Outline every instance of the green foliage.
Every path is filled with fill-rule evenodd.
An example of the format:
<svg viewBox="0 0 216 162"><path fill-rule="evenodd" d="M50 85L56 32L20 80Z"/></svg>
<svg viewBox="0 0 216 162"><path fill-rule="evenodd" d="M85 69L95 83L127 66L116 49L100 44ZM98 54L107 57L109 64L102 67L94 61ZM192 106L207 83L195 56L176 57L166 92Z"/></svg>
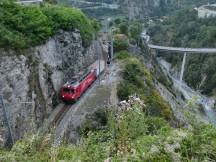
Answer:
<svg viewBox="0 0 216 162"><path fill-rule="evenodd" d="M128 40L122 40L118 39L120 40L114 40L113 44L114 48L114 51L117 52L124 50L127 50L129 46Z"/></svg>
<svg viewBox="0 0 216 162"><path fill-rule="evenodd" d="M189 159L196 161L214 161L216 158L216 130L214 126L203 124L202 124L198 127L194 128L192 132L190 132L186 139L183 140L181 144L181 150L182 160L187 161L191 160Z"/></svg>
<svg viewBox="0 0 216 162"><path fill-rule="evenodd" d="M121 23L121 19L120 18L116 18L114 21L116 25L119 25Z"/></svg>
<svg viewBox="0 0 216 162"><path fill-rule="evenodd" d="M106 114L107 121L106 128L98 130L89 130L86 136L83 137L82 143L74 145L62 145L59 147L52 147L53 138L49 135L42 137L35 135L26 137L25 140L19 141L16 143L10 151L0 149L0 161L5 162L12 161L21 162L25 161L30 162L58 161L75 162L79 161L83 162L88 161L88 162L103 161L110 157L113 162L124 161L141 162L145 161L162 162L171 162L176 160L185 162L192 161L202 162L205 161L213 161L216 157L216 128L213 126L204 124L198 125L189 129L176 129L171 127L164 119L157 117L147 116L145 106L144 108L136 101L130 108L121 112L111 111Z"/></svg>
<svg viewBox="0 0 216 162"><path fill-rule="evenodd" d="M130 31L129 29L130 35L130 39L131 37L134 41L135 40L136 43L138 43L140 38L140 33L142 32L143 28L142 24L139 22L133 22L130 26Z"/></svg>
<svg viewBox="0 0 216 162"><path fill-rule="evenodd" d="M85 45L88 45L93 38L93 36L98 29L98 24L94 21L90 21L80 10L72 8L51 5L47 5L43 7L31 6L21 6L17 4L10 0L3 0L0 4L0 47L2 48L13 49L17 50L40 44L47 40L51 36L55 34L58 29L68 30L72 30L76 29L80 30L82 38Z"/></svg>
<svg viewBox="0 0 216 162"><path fill-rule="evenodd" d="M117 94L120 100L122 101L128 99L129 96L135 94L136 94L136 93L138 90L136 86L135 85L125 81L126 82L122 82L118 85L117 90Z"/></svg>
<svg viewBox="0 0 216 162"><path fill-rule="evenodd" d="M128 24L124 22L119 25L120 33L121 34L129 35L128 34Z"/></svg>
<svg viewBox="0 0 216 162"><path fill-rule="evenodd" d="M25 48L29 46L30 45L36 45L40 40L40 42L46 40L47 38L48 37L52 35L54 31L53 30L51 24L48 19L38 7L28 6L30 7L20 6L11 1L5 0L4 1L0 3L0 13L1 11L0 18L0 47L7 48L15 48L13 49Z"/></svg>
<svg viewBox="0 0 216 162"><path fill-rule="evenodd" d="M121 51L116 54L116 58L119 60L123 60L128 58L132 56L131 55L128 51Z"/></svg>
<svg viewBox="0 0 216 162"><path fill-rule="evenodd" d="M147 113L152 116L158 116L163 117L168 120L173 119L173 113L169 104L163 99L155 88L154 89L152 77L150 73L146 68L144 64L139 60L135 58L131 57L124 59L125 65L122 74L124 81L119 84L117 89L117 93L120 100L127 100L130 95L136 94L140 96L145 102L147 106Z"/></svg>
<svg viewBox="0 0 216 162"><path fill-rule="evenodd" d="M29 135L25 137L25 139L16 142L16 143L10 151L6 151L0 150L0 161L3 162L7 162L12 161L21 162L25 161L32 162L39 162L50 161L52 158L52 153L51 142L52 136L48 135L44 137L40 136L36 134L37 135Z"/></svg>
<svg viewBox="0 0 216 162"><path fill-rule="evenodd" d="M83 122L80 130L80 134L85 135L83 136L87 135L87 133L91 130L95 131L96 130L101 127L106 125L108 120L107 117L107 115L106 108L98 110L97 111L90 115L86 115L86 117L85 122Z"/></svg>
<svg viewBox="0 0 216 162"><path fill-rule="evenodd" d="M43 8L43 10L44 14L51 20L48 20L54 23L54 27L55 29L72 30L76 29L80 30L81 35L84 41L84 45L88 45L92 39L95 32L94 26L95 27L97 31L99 27L97 26L96 21L90 22L87 17L78 9L66 7L50 5L49 5Z"/></svg>
<svg viewBox="0 0 216 162"><path fill-rule="evenodd" d="M156 90L152 90L154 91L151 91L150 95L148 96L143 97L145 98L147 103L146 103L148 106L148 111L149 115L156 116L162 116L166 119L169 120L173 118L173 113L169 104L166 102L164 100Z"/></svg>

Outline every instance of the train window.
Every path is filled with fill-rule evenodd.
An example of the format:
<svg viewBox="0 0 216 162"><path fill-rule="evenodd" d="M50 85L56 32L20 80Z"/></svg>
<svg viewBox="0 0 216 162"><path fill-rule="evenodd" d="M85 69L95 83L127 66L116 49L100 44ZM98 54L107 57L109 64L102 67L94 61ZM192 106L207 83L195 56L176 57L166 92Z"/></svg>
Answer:
<svg viewBox="0 0 216 162"><path fill-rule="evenodd" d="M64 93L70 93L70 89L66 88L63 89Z"/></svg>
<svg viewBox="0 0 216 162"><path fill-rule="evenodd" d="M65 88L63 89L64 93L72 93L72 94L76 92L74 91L76 90L72 89Z"/></svg>

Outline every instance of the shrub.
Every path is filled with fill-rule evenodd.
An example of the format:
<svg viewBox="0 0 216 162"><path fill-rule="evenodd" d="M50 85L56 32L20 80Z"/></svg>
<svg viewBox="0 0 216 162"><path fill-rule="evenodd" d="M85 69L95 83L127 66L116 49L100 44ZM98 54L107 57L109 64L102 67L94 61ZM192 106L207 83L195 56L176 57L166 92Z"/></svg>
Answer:
<svg viewBox="0 0 216 162"><path fill-rule="evenodd" d="M122 50L127 50L129 46L129 45L127 40L115 40L113 44L114 48L114 51L117 52L121 51Z"/></svg>
<svg viewBox="0 0 216 162"><path fill-rule="evenodd" d="M4 48L12 48L16 49L25 48L29 46L30 45L35 45L39 42L41 42L45 40L50 36L53 34L53 30L52 25L48 19L46 15L44 15L40 8L31 6L27 7L23 6L20 6L16 4L11 1L8 1L4 0L4 1L0 3L0 12L1 10L0 19L0 46Z"/></svg>
<svg viewBox="0 0 216 162"><path fill-rule="evenodd" d="M134 85L125 81L121 83L120 83L117 88L117 94L119 98L121 101L126 100L127 100L129 96L135 94L137 91L137 87Z"/></svg>
<svg viewBox="0 0 216 162"><path fill-rule="evenodd" d="M113 44L114 48L114 51L117 52L124 50L127 50L129 46L129 41L126 35L122 34L118 34L114 36L114 40Z"/></svg>
<svg viewBox="0 0 216 162"><path fill-rule="evenodd" d="M154 89L152 77L150 73L143 63L139 60L138 59L133 57L130 57L125 59L125 64L126 64L123 70L122 74L124 81L119 84L117 90L117 94L120 100L124 100L128 99L128 96L135 94L139 95L146 103L147 107L147 112L149 115L163 117L168 120L173 119L173 113L171 108L169 104L163 99L155 88Z"/></svg>
<svg viewBox="0 0 216 162"><path fill-rule="evenodd" d="M15 50L26 48L37 45L42 43L46 40L51 36L55 34L58 29L68 30L72 30L77 29L80 31L83 41L84 45L88 45L93 38L93 36L99 28L96 21L90 21L80 10L72 8L66 7L61 6L49 5L43 7L31 6L21 6L15 3L11 0L3 0L0 4L0 48L16 49Z"/></svg>
<svg viewBox="0 0 216 162"><path fill-rule="evenodd" d="M180 151L182 156L182 160L187 161L191 159L194 159L194 161L215 161L216 157L216 131L215 127L211 125L202 124L198 127L194 128L192 132L190 132L188 136L182 142Z"/></svg>
<svg viewBox="0 0 216 162"><path fill-rule="evenodd" d="M173 113L171 108L169 104L165 101L164 100L156 90L152 90L150 95L149 96L145 96L145 100L147 105L148 110L148 114L152 116L162 116L166 119L169 120L173 118Z"/></svg>
<svg viewBox="0 0 216 162"><path fill-rule="evenodd" d="M95 21L92 23L81 11L81 10L73 8L65 7L61 6L49 5L43 8L43 10L44 14L50 19L48 20L54 23L54 27L55 29L72 30L76 29L80 30L80 32L84 42L84 45L89 45L89 44L93 37L94 32L95 34L95 30L94 27L95 27L98 31L98 28ZM93 23L94 25L94 26L93 28Z"/></svg>
<svg viewBox="0 0 216 162"><path fill-rule="evenodd" d="M117 53L116 57L118 60L122 60L126 59L130 57L130 53L126 51L121 51Z"/></svg>
<svg viewBox="0 0 216 162"><path fill-rule="evenodd" d="M124 22L119 25L120 33L123 34L128 35L128 24Z"/></svg>

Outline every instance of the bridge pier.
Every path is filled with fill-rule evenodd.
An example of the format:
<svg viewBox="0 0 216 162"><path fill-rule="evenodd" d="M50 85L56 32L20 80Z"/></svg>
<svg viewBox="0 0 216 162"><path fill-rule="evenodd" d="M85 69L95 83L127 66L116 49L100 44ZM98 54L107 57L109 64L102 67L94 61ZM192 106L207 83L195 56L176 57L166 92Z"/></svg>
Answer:
<svg viewBox="0 0 216 162"><path fill-rule="evenodd" d="M185 51L184 55L181 69L180 78L180 82L184 81L183 80L184 73L186 60L187 53Z"/></svg>

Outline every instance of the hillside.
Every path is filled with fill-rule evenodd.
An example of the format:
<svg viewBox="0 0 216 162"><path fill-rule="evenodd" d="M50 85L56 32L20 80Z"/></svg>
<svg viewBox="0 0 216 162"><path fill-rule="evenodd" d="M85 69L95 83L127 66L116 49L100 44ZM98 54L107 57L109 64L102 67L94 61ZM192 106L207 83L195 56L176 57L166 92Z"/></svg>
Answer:
<svg viewBox="0 0 216 162"><path fill-rule="evenodd" d="M199 19L196 11L191 8L190 9L186 9L178 12L171 16L166 20L162 23L158 22L155 26L151 27L149 32L153 36L152 39L155 44L167 45L168 46L182 47L207 48L207 47L212 48L216 48L216 32L215 28L216 24L215 18L203 19ZM215 93L216 77L215 79L216 74L215 70L216 68L215 64L216 58L214 55L205 55L201 54L199 55L190 55L187 59L187 64L185 76L185 80L189 85L198 90L199 90L205 94L214 95ZM175 66L179 69L182 59L180 55L178 56L168 56L167 59Z"/></svg>
<svg viewBox="0 0 216 162"><path fill-rule="evenodd" d="M67 142L59 147L52 147L53 136L50 133L45 136L30 135L15 144L10 152L3 150L0 151L0 159L2 162L13 161L35 161L39 162L46 161L86 161L90 162L99 161L140 161L165 161L163 162L197 161L214 160L216 157L215 153L216 149L215 139L216 131L215 127L195 121L193 117L189 116L188 120L191 126L190 128L183 127L177 128L171 126L170 119L172 116L172 112L168 104L164 101L153 87L152 77L150 73L142 63L138 59L126 54L121 53L118 62L123 68L122 74L125 83L122 83L127 89L128 94L136 92L143 98L141 99L135 96L127 97L127 101L123 101L114 110L109 108L105 111L96 112L92 118L83 123L81 130L82 136L82 140L76 145L70 146ZM119 88L119 95L125 94L125 89ZM100 126L95 128L95 117ZM148 93L155 96L149 98ZM144 79L144 83L140 81ZM127 86L124 84L132 84ZM142 89L143 85L146 88Z"/></svg>
<svg viewBox="0 0 216 162"><path fill-rule="evenodd" d="M198 19L193 7L206 2L207 0L107 0L47 0L38 5L32 5L24 6L16 4L13 0L1 0L0 5L0 162L158 162L214 162L216 158L216 111L212 108L216 105L214 99L200 94L201 92L210 96L216 94L216 56L192 55L187 57L187 66L184 78L189 85L199 91L194 91L185 84L174 78L172 74L177 75L182 61L182 56L168 55L164 58L163 53L150 49L142 37L145 29L151 37L151 43L169 46L188 47L216 47L216 19ZM54 3L58 2L69 6L64 6ZM89 17L98 17L98 21ZM169 61L172 65L165 61Z"/></svg>

